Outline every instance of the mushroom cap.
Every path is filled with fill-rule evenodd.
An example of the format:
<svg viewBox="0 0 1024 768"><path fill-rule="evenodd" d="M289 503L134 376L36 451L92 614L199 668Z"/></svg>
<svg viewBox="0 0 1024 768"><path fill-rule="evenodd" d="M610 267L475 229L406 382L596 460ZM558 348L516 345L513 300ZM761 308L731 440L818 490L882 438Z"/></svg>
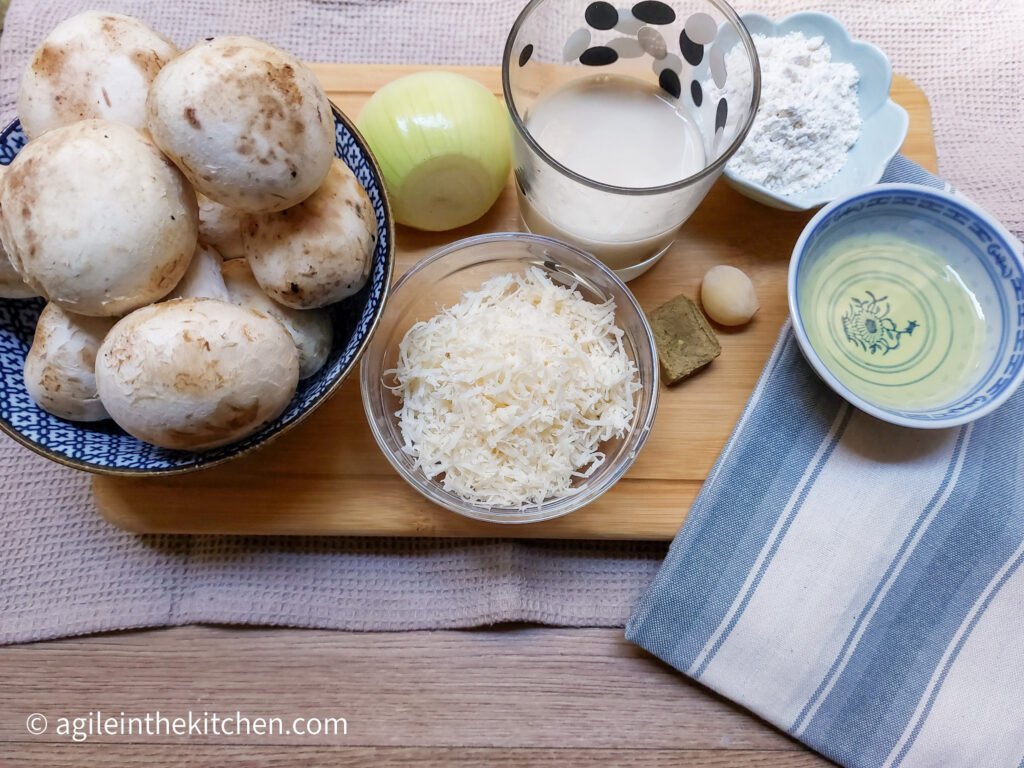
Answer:
<svg viewBox="0 0 1024 768"><path fill-rule="evenodd" d="M157 145L180 167L198 191L217 202L240 211L259 212L280 210L295 205L316 191L327 174L335 148L334 118L326 94L313 73L290 54L250 37L224 36L197 43L165 67L155 79L147 101L147 126Z"/></svg>
<svg viewBox="0 0 1024 768"><path fill-rule="evenodd" d="M244 250L241 239L241 213L214 201L198 192L197 197L199 208L199 242L212 246L225 260L244 258Z"/></svg>
<svg viewBox="0 0 1024 768"><path fill-rule="evenodd" d="M9 259L0 241L0 298L14 299L27 298L38 296L38 292L34 290L25 282L14 268Z"/></svg>
<svg viewBox="0 0 1024 768"><path fill-rule="evenodd" d="M378 234L375 213L368 195L345 163L336 158L323 184L313 195L295 207L275 213L249 215L243 218L242 237L247 257L255 278L267 294L277 302L298 309L323 307L357 293L367 281Z"/></svg>
<svg viewBox="0 0 1024 768"><path fill-rule="evenodd" d="M282 324L292 338L298 350L300 371L299 378L304 379L315 374L323 367L331 350L334 330L328 312L322 309L298 310L277 303L262 290L254 277L246 259L233 259L222 263L221 268L230 301L234 304L252 309L272 317Z"/></svg>
<svg viewBox="0 0 1024 768"><path fill-rule="evenodd" d="M27 137L34 138L53 128L89 118L99 118L124 123L139 130L145 126L145 103L150 85L162 67L179 53L177 48L167 39L133 17L107 12L89 11L67 19L53 29L36 49L22 75L16 103L17 112Z"/></svg>
<svg viewBox="0 0 1024 768"><path fill-rule="evenodd" d="M141 440L170 449L201 450L240 440L282 413L295 392L298 379L298 356L294 343L280 323L265 315L213 299L183 299L146 306L119 321L107 336L97 355L96 377L101 400L119 426Z"/></svg>
<svg viewBox="0 0 1024 768"><path fill-rule="evenodd" d="M6 250L3 244L4 234L2 218L2 210L0 210L0 298L18 299L39 296L23 279L11 263ZM1 190L7 166L0 166L0 188ZM0 191L0 199L2 199L2 191Z"/></svg>
<svg viewBox="0 0 1024 768"><path fill-rule="evenodd" d="M26 358L24 370L24 381L30 397L44 410L58 417L75 421L98 421L109 417L97 394L95 366L97 352L104 338L116 321L112 318L88 317L69 313L52 303L48 303L38 319L32 346Z"/></svg>
<svg viewBox="0 0 1024 768"><path fill-rule="evenodd" d="M69 311L92 316L117 316L164 297L181 279L196 247L198 214L194 192L180 172L143 135L126 125L100 120L87 120L51 130L25 146L11 164L0 186L0 207L3 211L4 242L13 266L32 288Z"/></svg>
<svg viewBox="0 0 1024 768"><path fill-rule="evenodd" d="M198 244L188 268L181 280L171 293L167 296L167 300L187 298L210 298L230 302L228 290L221 272L222 258L216 250L207 245Z"/></svg>

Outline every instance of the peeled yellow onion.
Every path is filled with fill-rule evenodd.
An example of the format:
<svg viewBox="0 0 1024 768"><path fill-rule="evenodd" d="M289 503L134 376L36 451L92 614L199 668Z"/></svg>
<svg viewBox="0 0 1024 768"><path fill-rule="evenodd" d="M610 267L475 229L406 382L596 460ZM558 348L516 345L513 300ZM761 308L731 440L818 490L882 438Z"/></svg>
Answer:
<svg viewBox="0 0 1024 768"><path fill-rule="evenodd" d="M466 225L481 217L493 204L504 187L510 168L510 139L505 107L484 85L461 75L438 70L407 75L381 88L367 102L357 120L357 127L366 139L381 168L397 222L423 230L442 231Z"/></svg>

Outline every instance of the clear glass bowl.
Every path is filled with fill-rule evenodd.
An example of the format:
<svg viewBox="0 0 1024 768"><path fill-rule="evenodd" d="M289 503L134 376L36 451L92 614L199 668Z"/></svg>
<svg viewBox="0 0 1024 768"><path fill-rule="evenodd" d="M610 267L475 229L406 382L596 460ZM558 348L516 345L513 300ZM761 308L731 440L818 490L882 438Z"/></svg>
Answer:
<svg viewBox="0 0 1024 768"><path fill-rule="evenodd" d="M499 523L526 523L556 518L578 509L599 497L620 479L636 459L649 434L655 415L660 382L653 336L642 311L630 291L612 271L588 255L559 241L530 234L498 233L461 240L443 248L416 265L394 285L380 323L362 359L360 374L363 404L374 438L394 468L410 485L432 502L467 517ZM583 298L596 303L615 299L617 325L623 330L626 354L636 363L640 383L633 421L626 436L602 444L607 459L591 476L579 481L574 494L526 508L475 505L444 489L439 481L426 477L403 450L403 442L396 415L401 401L388 387L383 373L397 365L399 343L413 323L431 318L444 307L456 304L464 291L476 289L491 276L523 272L530 267L539 267L556 283L576 285Z"/></svg>

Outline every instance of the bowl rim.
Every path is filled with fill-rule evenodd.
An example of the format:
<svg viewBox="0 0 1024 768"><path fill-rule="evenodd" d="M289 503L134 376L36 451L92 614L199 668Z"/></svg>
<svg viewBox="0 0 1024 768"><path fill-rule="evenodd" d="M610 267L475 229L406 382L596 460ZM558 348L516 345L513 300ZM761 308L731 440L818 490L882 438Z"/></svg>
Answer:
<svg viewBox="0 0 1024 768"><path fill-rule="evenodd" d="M775 20L765 14L754 12L743 13L741 17L746 25L748 20L755 20L758 24L765 23L776 29L785 24L799 23L805 20L825 21L841 33L844 40L871 51L884 63L886 74L886 92L891 93L893 78L892 64L886 53L874 43L854 37L838 18L822 11L799 11ZM854 192L853 188L832 197L817 196L801 202L796 201L789 196L783 195L762 185L739 176L726 165L723 171L726 181L738 191L759 202L789 211L811 211ZM861 115L862 123L884 111L889 111L900 118L899 141L893 141L892 150L878 156L882 161L871 182L859 184L857 188L874 185L882 178L888 165L899 152L909 132L909 116L905 109L894 101L890 96L868 115ZM758 198L767 198L771 200L771 205ZM815 191L811 188L806 193ZM752 36L760 33L752 32Z"/></svg>
<svg viewBox="0 0 1024 768"><path fill-rule="evenodd" d="M513 507L475 505L458 498L418 471L412 472L387 448L377 427L370 389L383 384L371 380L371 374L365 360L360 363L360 386L365 415L378 448L402 479L428 501L464 517L482 522L506 525L519 525L555 519L579 510L602 496L614 486L632 466L648 439L656 417L660 393L660 366L653 334L645 313L628 287L613 271L588 253L557 239L525 232L495 232L461 239L445 245L415 264L398 280L393 289L393 295L397 295L407 283L411 282L425 269L454 252L482 244L512 240L529 242L568 250L609 279L619 288L640 320L646 342L651 354L653 375L650 386L650 403L648 415L623 440L632 440L633 444L624 460L607 475L591 494L582 492L563 497L539 506L532 505L521 510ZM488 516L488 512L495 509L508 513L509 517ZM434 488L434 496L427 495L426 488L429 483ZM565 506L548 513L558 502L565 502ZM479 510L482 514L474 514L472 510ZM521 511L522 516L512 516ZM394 415L388 414L393 421Z"/></svg>
<svg viewBox="0 0 1024 768"><path fill-rule="evenodd" d="M715 6L738 31L740 40L747 52L752 64L752 91L748 115L743 126L725 151L699 171L684 178L667 184L651 187L627 187L602 183L577 172L562 164L546 151L527 128L512 94L510 71L512 67L514 45L525 22L536 8L547 0L530 0L517 16L507 36L503 52L501 67L502 94L512 124L516 132L537 156L543 159L545 163L564 176L585 186L601 191L630 196L655 195L684 189L723 171L728 161L741 146L753 125L759 107L761 88L761 71L756 47L741 15L725 0L705 0L708 4Z"/></svg>
<svg viewBox="0 0 1024 768"><path fill-rule="evenodd" d="M818 211L803 229L793 249L787 277L787 302L793 329L803 356L822 380L837 394L857 408L883 421L900 426L923 429L940 429L958 426L972 422L994 411L1013 395L1024 380L1024 365L1020 368L1003 391L977 409L942 419L918 419L902 415L877 405L854 393L837 379L815 350L805 331L800 311L796 301L797 276L807 243L823 219L836 210L860 199L882 194L895 192L934 197L963 209L984 222L1004 241L1010 256L1020 273L1024 275L1024 257L1014 246L1016 239L1001 223L964 195L909 183L885 183L866 188L836 199Z"/></svg>
<svg viewBox="0 0 1024 768"><path fill-rule="evenodd" d="M353 137L365 156L377 183L387 229L388 245L385 255L386 264L381 296L365 335L349 363L329 386L312 400L302 412L257 443L225 456L205 463L154 469L111 467L58 454L46 446L27 437L5 419L0 416L0 430L28 449L63 466L97 475L120 477L165 477L207 470L250 454L266 446L301 423L338 390L359 363L379 324L392 286L396 250L394 217L381 169L368 144L351 119L335 104L329 100L335 119L340 121ZM0 133L7 134L20 120L16 117Z"/></svg>

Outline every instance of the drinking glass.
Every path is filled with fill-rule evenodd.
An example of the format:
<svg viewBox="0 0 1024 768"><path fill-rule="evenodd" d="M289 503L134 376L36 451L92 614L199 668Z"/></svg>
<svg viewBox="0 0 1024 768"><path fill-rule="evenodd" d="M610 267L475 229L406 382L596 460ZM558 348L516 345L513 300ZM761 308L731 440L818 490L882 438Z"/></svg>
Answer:
<svg viewBox="0 0 1024 768"><path fill-rule="evenodd" d="M628 281L652 267L675 240L680 227L693 212L747 134L756 113L760 94L760 71L753 41L736 12L724 0L645 0L628 7L584 0L531 0L515 21L505 45L502 70L504 96L512 120L516 186L523 225L530 231L566 241L596 256ZM606 81L616 77L633 79L675 108L696 131L689 129L702 156L690 174L651 186L619 186L594 179L556 159L530 126L531 115L552 93L584 78ZM654 129L644 110L637 109L615 120L620 135L600 148L608 163L617 163L616 152L628 149L627 142L646 142L642 149L672 154L674 137ZM587 125L586 131L606 129L605 125ZM734 46L742 53L735 55L726 56Z"/></svg>

